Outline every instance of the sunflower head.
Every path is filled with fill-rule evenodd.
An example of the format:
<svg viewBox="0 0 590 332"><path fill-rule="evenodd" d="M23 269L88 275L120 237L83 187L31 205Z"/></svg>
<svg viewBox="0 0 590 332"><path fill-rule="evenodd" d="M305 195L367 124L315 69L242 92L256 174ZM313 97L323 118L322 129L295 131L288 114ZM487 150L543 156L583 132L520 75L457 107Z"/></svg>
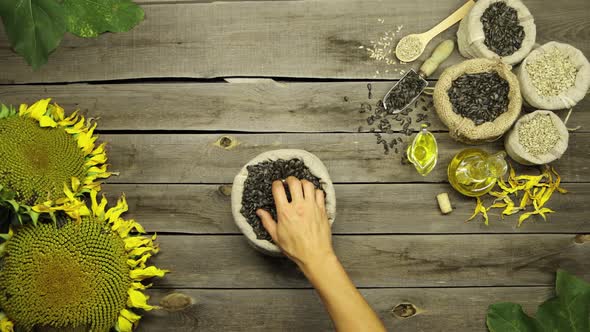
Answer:
<svg viewBox="0 0 590 332"><path fill-rule="evenodd" d="M22 223L21 216L27 215L35 224L40 212L51 212L50 208L62 204L68 198L64 190L65 185L72 196L78 196L91 190L100 190L99 179L112 175L106 169L107 156L103 145L95 146L97 136L93 134L96 126L75 112L66 118L63 108L56 104L49 105L50 99L43 99L29 107L23 104L19 110L0 104L0 205L11 208ZM69 212L76 211L72 208Z"/></svg>
<svg viewBox="0 0 590 332"><path fill-rule="evenodd" d="M107 203L104 197L98 202L96 191L91 191L92 206L77 220L65 215L56 223L43 223L22 225L1 236L6 240L0 247L3 257L3 265L0 271L0 306L4 311L4 321L0 318L0 323L13 324L28 329L43 326L61 329L82 327L94 331L105 331L113 327L120 331L131 331L141 317L132 308L150 310L155 308L147 303L148 297L141 291L148 287L141 281L153 277L163 277L167 271L147 265L147 260L160 249L154 243L155 237L147 237L137 234L145 231L136 221L122 219L120 215L128 209L124 197L120 199L115 207L105 210Z"/></svg>

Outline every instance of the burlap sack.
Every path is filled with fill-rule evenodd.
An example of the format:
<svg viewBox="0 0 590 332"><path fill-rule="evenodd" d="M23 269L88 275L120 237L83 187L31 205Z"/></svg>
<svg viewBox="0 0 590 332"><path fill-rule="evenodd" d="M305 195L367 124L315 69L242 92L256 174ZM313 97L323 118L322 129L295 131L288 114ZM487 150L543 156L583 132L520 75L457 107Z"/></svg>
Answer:
<svg viewBox="0 0 590 332"><path fill-rule="evenodd" d="M509 133L505 136L505 150L511 158L519 163L526 165L540 165L547 164L561 157L568 147L569 134L565 125L561 119L551 111L539 110L526 115L519 119ZM550 116L555 127L559 133L560 139L553 148L547 154L536 156L528 153L519 141L519 129L521 125L531 120L531 119L538 114L547 114Z"/></svg>
<svg viewBox="0 0 590 332"><path fill-rule="evenodd" d="M556 42L550 42L541 46L530 53L516 70L522 92L525 102L534 107L539 109L550 110L555 110L571 108L584 98L590 86L590 64L588 60L581 51L570 45ZM526 64L553 48L557 48L562 52L567 55L578 70L574 85L559 95L555 96L544 96L540 95L532 83L526 69Z"/></svg>
<svg viewBox="0 0 590 332"><path fill-rule="evenodd" d="M435 109L442 122L448 127L450 136L459 141L468 144L476 144L494 141L498 139L509 129L519 116L522 105L522 99L517 78L511 71L510 66L503 63L498 60L478 59L471 59L447 68L440 77L436 84L433 96ZM504 79L509 83L510 89L508 96L509 102L507 111L500 115L492 122L486 122L477 126L471 119L463 117L453 111L453 107L449 99L447 92L452 85L453 81L465 73L470 74L495 71Z"/></svg>
<svg viewBox="0 0 590 332"><path fill-rule="evenodd" d="M527 56L534 46L536 38L536 28L532 14L520 0L478 0L467 15L466 17L461 20L457 34L458 48L461 54L467 58L484 58L491 59L500 58L502 62L512 65L520 62ZM493 3L499 1L503 1L509 6L513 8L517 11L520 24L524 29L525 36L520 49L508 56L502 57L489 49L484 43L485 37L482 24L480 19L486 9Z"/></svg>
<svg viewBox="0 0 590 332"><path fill-rule="evenodd" d="M334 222L336 213L336 199L334 187L327 170L325 166L318 157L304 150L288 149L282 149L265 152L257 156L246 164L235 177L233 183L231 196L232 208L232 213L236 224L241 231L246 237L249 243L256 249L268 255L275 256L281 256L282 254L279 248L274 244L268 241L258 239L251 226L241 212L242 204L242 195L244 188L244 184L247 178L248 174L247 166L257 164L265 161L282 159L287 160L296 158L302 160L309 169L313 175L320 179L320 183L326 195L325 199L327 212L330 225Z"/></svg>

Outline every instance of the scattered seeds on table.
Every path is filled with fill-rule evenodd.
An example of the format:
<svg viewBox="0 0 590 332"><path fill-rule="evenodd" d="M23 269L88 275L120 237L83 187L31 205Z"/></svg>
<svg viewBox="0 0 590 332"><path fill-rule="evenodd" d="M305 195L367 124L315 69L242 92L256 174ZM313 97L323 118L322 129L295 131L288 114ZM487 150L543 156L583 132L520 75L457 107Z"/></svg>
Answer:
<svg viewBox="0 0 590 332"><path fill-rule="evenodd" d="M498 73L494 71L474 74L463 74L452 82L452 87L447 91L454 112L462 116L470 119L477 125L493 121L503 113L507 111L509 102L508 95L510 87L507 81L500 77Z"/></svg>
<svg viewBox="0 0 590 332"><path fill-rule="evenodd" d="M551 118L548 114L537 114L529 121L521 125L518 130L519 143L522 145L527 152L535 156L543 155L550 151L560 139L560 135Z"/></svg>
<svg viewBox="0 0 590 332"><path fill-rule="evenodd" d="M525 35L524 28L520 25L517 11L502 1L492 3L487 9L486 9L480 18L485 36L484 43L491 51L501 56L509 56L516 52L522 45Z"/></svg>
<svg viewBox="0 0 590 332"><path fill-rule="evenodd" d="M571 61L569 57L557 48L553 48L547 52L542 54L526 63L526 70L531 80L532 84L540 95L545 96L557 96L574 85L578 71L575 66Z"/></svg>
<svg viewBox="0 0 590 332"><path fill-rule="evenodd" d="M271 237L263 226L260 220L256 214L256 209L263 209L270 213L276 221L277 219L276 209L272 193L272 183L276 180L283 180L290 176L293 176L299 179L305 179L313 183L316 188L321 188L320 179L313 175L309 169L301 159L293 159L287 160L279 159L274 161L265 161L255 165L251 165L247 167L248 175L244 184L244 188L242 196L242 207L241 212L253 229L258 239L263 239L271 241ZM290 194L285 182L285 187L288 199L290 202Z"/></svg>

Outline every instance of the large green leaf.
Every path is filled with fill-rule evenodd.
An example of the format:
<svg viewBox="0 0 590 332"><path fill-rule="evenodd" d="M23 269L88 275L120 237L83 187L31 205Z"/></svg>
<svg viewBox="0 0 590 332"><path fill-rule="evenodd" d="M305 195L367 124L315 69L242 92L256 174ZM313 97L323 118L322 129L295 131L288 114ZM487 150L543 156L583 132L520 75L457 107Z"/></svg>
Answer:
<svg viewBox="0 0 590 332"><path fill-rule="evenodd" d="M512 303L499 303L491 305L488 310L486 322L489 330L494 332L590 332L590 284L562 270L557 270L556 289L557 296L541 304L536 314L536 319L532 318L524 313L520 305Z"/></svg>
<svg viewBox="0 0 590 332"><path fill-rule="evenodd" d="M9 41L16 52L24 57L29 64L35 69L46 63L50 53L55 50L61 41L66 30L63 7L54 0L0 0L0 14L2 18Z"/></svg>
<svg viewBox="0 0 590 332"><path fill-rule="evenodd" d="M537 331L538 327L535 320L524 313L520 304L508 303L500 303L489 305L486 322L490 332L528 332Z"/></svg>
<svg viewBox="0 0 590 332"><path fill-rule="evenodd" d="M144 11L137 5L130 0L63 0L65 11L67 26L68 31L80 37L95 37L104 32L124 32L130 30L144 19Z"/></svg>
<svg viewBox="0 0 590 332"><path fill-rule="evenodd" d="M544 331L560 331L585 332L590 331L589 319L590 305L590 285L582 280L560 269L557 273L556 290L558 297L551 299L541 305L537 312L537 320L543 325Z"/></svg>

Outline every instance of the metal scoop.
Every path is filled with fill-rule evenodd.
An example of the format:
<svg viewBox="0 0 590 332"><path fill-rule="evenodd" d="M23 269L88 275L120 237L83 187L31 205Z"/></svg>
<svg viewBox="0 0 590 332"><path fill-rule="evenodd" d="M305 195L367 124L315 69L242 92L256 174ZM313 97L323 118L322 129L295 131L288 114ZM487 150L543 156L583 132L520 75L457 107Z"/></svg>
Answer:
<svg viewBox="0 0 590 332"><path fill-rule="evenodd" d="M432 74L439 66L443 62L448 58L454 49L454 44L453 40L445 40L436 47L429 59L425 61L417 73L414 69L410 69L386 94L383 99L383 105L389 114L395 114L404 110L416 100L428 85L426 78Z"/></svg>

